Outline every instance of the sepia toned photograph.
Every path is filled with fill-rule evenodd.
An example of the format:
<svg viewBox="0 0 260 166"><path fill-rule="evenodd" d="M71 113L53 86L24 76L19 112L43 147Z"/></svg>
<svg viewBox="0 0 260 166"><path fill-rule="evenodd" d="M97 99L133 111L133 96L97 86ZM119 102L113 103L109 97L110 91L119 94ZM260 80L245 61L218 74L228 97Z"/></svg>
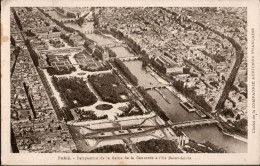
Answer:
<svg viewBox="0 0 260 166"><path fill-rule="evenodd" d="M25 7L11 8L11 56L11 104L12 148L13 152L43 152L53 153L57 152L134 153L236 153L247 151L247 22L246 8L161 8L151 7L145 8L103 7L81 8L55 7L51 8Z"/></svg>
<svg viewBox="0 0 260 166"><path fill-rule="evenodd" d="M255 79L252 61L248 54L253 54L254 45L251 41L255 32L250 29L248 23L248 7L244 6L197 7L147 6L74 6L69 7L61 4L44 7L40 5L11 6L8 16L10 20L9 28L10 38L8 45L10 52L4 55L9 59L8 76L11 84L5 86L9 88L9 126L8 143L10 154L58 154L57 160L91 160L110 159L106 157L102 158L102 154L138 154L134 158L138 160L172 160L162 154L196 154L250 154L249 133L259 132L255 123L251 123L251 108L256 107L252 89L251 75ZM98 158L86 158L60 154L94 154ZM110 158L119 161L129 158L120 156ZM145 156L141 154L159 154L158 158ZM178 160L192 160L187 156ZM250 43L248 43L248 34L250 34Z"/></svg>

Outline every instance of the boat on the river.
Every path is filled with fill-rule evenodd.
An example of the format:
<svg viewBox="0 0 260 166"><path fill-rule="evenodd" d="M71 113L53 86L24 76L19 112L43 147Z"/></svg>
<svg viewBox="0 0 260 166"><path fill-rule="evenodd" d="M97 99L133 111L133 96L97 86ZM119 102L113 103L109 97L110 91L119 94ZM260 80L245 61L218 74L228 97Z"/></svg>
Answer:
<svg viewBox="0 0 260 166"><path fill-rule="evenodd" d="M206 116L201 110L197 110L196 113L202 118L206 118Z"/></svg>
<svg viewBox="0 0 260 166"><path fill-rule="evenodd" d="M189 112L193 112L196 111L196 110L192 104L188 102L180 102L180 104L185 110Z"/></svg>

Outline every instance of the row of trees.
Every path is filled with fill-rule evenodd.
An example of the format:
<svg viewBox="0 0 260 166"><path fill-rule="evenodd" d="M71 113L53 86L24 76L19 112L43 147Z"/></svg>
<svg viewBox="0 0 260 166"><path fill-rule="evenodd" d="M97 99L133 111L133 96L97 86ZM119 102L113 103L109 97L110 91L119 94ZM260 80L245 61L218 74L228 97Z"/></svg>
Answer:
<svg viewBox="0 0 260 166"><path fill-rule="evenodd" d="M142 153L181 153L181 152L178 148L178 147L174 141L161 139L150 139L152 140L138 142L136 145L141 152Z"/></svg>
<svg viewBox="0 0 260 166"><path fill-rule="evenodd" d="M73 116L71 120L71 115L70 117L69 113L67 114L68 110L67 112L67 108L61 109L60 108L58 102L56 98L53 94L53 91L52 91L50 86L45 75L42 70L38 68L37 70L42 80L42 84L43 83L47 93L48 94L50 98L50 102L51 102L54 109L56 113L58 119L61 120L64 118L65 121L68 121L73 120ZM69 116L66 116L68 115L69 115Z"/></svg>
<svg viewBox="0 0 260 166"><path fill-rule="evenodd" d="M13 37L12 34L10 40L12 45L15 46L16 46L16 42Z"/></svg>
<svg viewBox="0 0 260 166"><path fill-rule="evenodd" d="M86 64L88 65L80 65L80 68L84 71L92 71L90 72L99 71L104 71L109 70L109 67L107 65L103 66L96 67L96 65L92 65ZM99 63L98 61L97 63Z"/></svg>
<svg viewBox="0 0 260 166"><path fill-rule="evenodd" d="M128 91L127 88L120 83L118 78L114 75L110 74L104 74L100 75L94 75L90 76L89 80L92 84L94 88L104 101L110 102L113 103L129 101ZM122 98L121 95L127 96L126 97L126 99Z"/></svg>
<svg viewBox="0 0 260 166"><path fill-rule="evenodd" d="M59 70L55 67L51 66L47 68L47 72L51 75L60 75L69 74L77 70L76 69L74 66L72 66L68 67L70 68L64 67L62 67L62 70Z"/></svg>
<svg viewBox="0 0 260 166"><path fill-rule="evenodd" d="M125 153L127 152L125 147L124 146L120 144L115 144L117 145L108 145L97 148L89 152L92 153Z"/></svg>
<svg viewBox="0 0 260 166"><path fill-rule="evenodd" d="M12 67L11 72L11 78L13 74L13 72L14 72L17 60L18 57L21 51L21 48L19 47L15 47L15 49L12 53L15 57L15 61Z"/></svg>
<svg viewBox="0 0 260 166"><path fill-rule="evenodd" d="M96 97L89 89L87 85L86 81L83 80L83 78L62 78L53 77L54 84L55 84L58 90L62 95L62 96L65 100L66 101L69 108L73 108L77 107L88 106L93 104L97 102L97 98Z"/></svg>
<svg viewBox="0 0 260 166"><path fill-rule="evenodd" d="M144 104L145 107L148 108L149 108L157 113L164 121L168 121L169 119L163 110L158 106L157 101L150 96L143 87L137 87L138 90L142 95L146 102Z"/></svg>
<svg viewBox="0 0 260 166"><path fill-rule="evenodd" d="M138 85L138 81L137 77L133 75L123 62L119 59L115 59L114 61L116 66L117 66L120 70L130 81L134 86L137 86Z"/></svg>
<svg viewBox="0 0 260 166"><path fill-rule="evenodd" d="M223 148L219 148L210 142L208 141L204 143L200 143L205 146L198 145L195 141L191 140L190 140L188 144L190 146L189 148L185 147L184 146L184 150L188 152L189 153L199 153L197 152L206 153L225 153L225 150Z"/></svg>
<svg viewBox="0 0 260 166"><path fill-rule="evenodd" d="M15 10L13 9L15 8L11 8L12 12L13 12L14 16L15 19L19 29L22 31L23 29L19 18Z"/></svg>
<svg viewBox="0 0 260 166"><path fill-rule="evenodd" d="M29 40L26 40L25 43L27 47L28 51L29 52L35 66L38 67L39 64L38 60L39 58L37 54L34 50Z"/></svg>

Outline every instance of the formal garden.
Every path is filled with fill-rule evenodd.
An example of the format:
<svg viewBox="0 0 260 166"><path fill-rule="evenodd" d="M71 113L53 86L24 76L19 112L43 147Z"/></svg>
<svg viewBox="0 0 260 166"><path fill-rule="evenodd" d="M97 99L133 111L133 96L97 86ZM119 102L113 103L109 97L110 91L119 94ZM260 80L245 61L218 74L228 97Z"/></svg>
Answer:
<svg viewBox="0 0 260 166"><path fill-rule="evenodd" d="M113 103L124 102L131 100L131 98L129 95L130 92L129 91L124 85L122 85L118 77L112 74L101 74L97 75L93 75L89 77L89 80L98 94L99 94L104 101Z"/></svg>
<svg viewBox="0 0 260 166"><path fill-rule="evenodd" d="M55 86L60 93L62 98L65 102L69 108L71 108L87 106L91 105L97 102L97 98L96 97L90 90L87 85L87 82L85 81L81 78L75 78L77 77L71 78L61 78L53 77L53 81Z"/></svg>

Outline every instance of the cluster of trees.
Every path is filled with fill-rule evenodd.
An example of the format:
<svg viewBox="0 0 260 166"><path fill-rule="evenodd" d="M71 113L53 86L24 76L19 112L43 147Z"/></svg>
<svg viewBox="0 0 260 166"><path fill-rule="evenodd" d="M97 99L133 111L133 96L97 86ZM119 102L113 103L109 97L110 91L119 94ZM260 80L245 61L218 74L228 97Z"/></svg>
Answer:
<svg viewBox="0 0 260 166"><path fill-rule="evenodd" d="M97 99L96 97L89 89L86 82L82 79L84 78L62 78L53 77L54 84L55 84L58 90L62 95L62 96L65 100L66 101L69 108L73 108L77 107L88 106L93 104L96 103Z"/></svg>
<svg viewBox="0 0 260 166"><path fill-rule="evenodd" d="M229 117L227 116L234 118L235 115L234 114L232 110L233 109L224 109L222 112L222 113L225 117Z"/></svg>
<svg viewBox="0 0 260 166"><path fill-rule="evenodd" d="M107 47L104 48L108 51L110 59L111 58L116 58L117 55L116 54L111 48Z"/></svg>
<svg viewBox="0 0 260 166"><path fill-rule="evenodd" d="M26 40L25 43L27 47L29 53L32 59L35 66L38 67L39 63L38 60L39 58L36 52L34 51L32 46L31 45L30 41L28 40Z"/></svg>
<svg viewBox="0 0 260 166"><path fill-rule="evenodd" d="M83 111L79 109L77 110L76 111L79 116L79 119L80 121L93 120L105 119L109 116L105 115L101 117L97 117L95 113L93 112L95 111Z"/></svg>
<svg viewBox="0 0 260 166"><path fill-rule="evenodd" d="M247 119L242 118L241 120L234 122L234 126L239 127L237 128L245 129L247 127L248 123Z"/></svg>
<svg viewBox="0 0 260 166"><path fill-rule="evenodd" d="M120 115L118 116L121 117L127 117L132 116L143 115L143 111L142 113L141 109L137 109L138 107L136 103L132 101L131 100L130 104L126 110L124 110L124 112ZM136 107L136 111L133 111L133 108Z"/></svg>
<svg viewBox="0 0 260 166"><path fill-rule="evenodd" d="M92 66L88 65L80 65L80 68L85 71L93 71L91 72L96 71L102 71L109 70L109 69L107 65L98 67L95 66L94 69Z"/></svg>
<svg viewBox="0 0 260 166"><path fill-rule="evenodd" d="M179 80L178 81L174 80L176 81L173 81L173 86L179 91L183 93L183 94L191 99L203 108L208 111L211 111L212 109L212 107L210 106L202 95L197 95L195 91L198 88L194 87L190 88L184 86L184 82L183 82Z"/></svg>
<svg viewBox="0 0 260 166"><path fill-rule="evenodd" d="M208 141L204 142L206 143L202 143L201 142L202 146L197 144L195 141L191 140L190 140L188 144L190 147L188 148L184 147L184 150L188 152L189 153L199 153L197 152L206 153L225 153L225 150L223 148L219 148L213 144Z"/></svg>
<svg viewBox="0 0 260 166"><path fill-rule="evenodd" d="M56 26L54 27L52 32L60 32Z"/></svg>
<svg viewBox="0 0 260 166"><path fill-rule="evenodd" d="M225 57L218 54L214 54L216 55L213 55L213 59L214 59L216 63L225 62L226 60L226 58Z"/></svg>
<svg viewBox="0 0 260 166"><path fill-rule="evenodd" d="M145 107L148 108L149 108L157 113L164 121L168 121L169 119L163 110L157 105L157 101L150 96L143 87L137 87L138 90L142 95L146 102L144 104Z"/></svg>
<svg viewBox="0 0 260 166"><path fill-rule="evenodd" d="M85 20L84 17L80 17L80 18L76 20L78 21L76 21L79 26L82 26Z"/></svg>
<svg viewBox="0 0 260 166"><path fill-rule="evenodd" d="M116 66L117 66L120 70L130 81L134 86L137 86L138 85L138 81L137 77L133 75L123 62L119 59L115 59L114 61Z"/></svg>
<svg viewBox="0 0 260 166"><path fill-rule="evenodd" d="M70 38L71 36L72 35L67 35L63 33L61 33L60 37L65 40L66 40L66 42L72 46L74 46L75 42Z"/></svg>
<svg viewBox="0 0 260 166"><path fill-rule="evenodd" d="M152 140L138 142L136 145L141 152L142 153L181 153L180 149L178 149L178 147L174 141L161 139L150 139Z"/></svg>
<svg viewBox="0 0 260 166"><path fill-rule="evenodd" d="M225 130L231 133L238 134L236 135L241 135L245 137L246 137L248 133L247 130L248 123L247 119L241 118L243 119L239 119L242 117L238 114L236 117L236 121L232 123L233 127L232 127L228 125L223 123L222 125L225 127Z"/></svg>
<svg viewBox="0 0 260 166"><path fill-rule="evenodd" d="M248 133L246 125L247 125L247 120L245 119L241 119L240 121L232 123L234 127L232 127L227 124L223 122L221 122L222 128L223 126L224 131L234 134L241 135L239 136L247 137Z"/></svg>
<svg viewBox="0 0 260 166"><path fill-rule="evenodd" d="M69 41L70 37L69 35L65 35L64 33L61 33L60 37L63 39L66 39L64 40Z"/></svg>
<svg viewBox="0 0 260 166"><path fill-rule="evenodd" d="M28 11L32 11L32 8L30 7L26 7L27 12Z"/></svg>
<svg viewBox="0 0 260 166"><path fill-rule="evenodd" d="M176 136L181 137L179 136L183 136L183 132L179 129L181 128L174 128L172 129L173 131L176 135Z"/></svg>
<svg viewBox="0 0 260 166"><path fill-rule="evenodd" d="M119 144L114 144L116 145L108 145L97 148L89 152L92 153L125 153L127 152L125 147L123 145Z"/></svg>
<svg viewBox="0 0 260 166"><path fill-rule="evenodd" d="M130 100L128 94L128 90L122 85L121 84L116 76L111 74L103 74L101 75L94 75L90 76L89 80L92 84L94 88L104 101L111 102L111 103L124 102ZM126 97L126 99L122 98L121 95L125 95Z"/></svg>
<svg viewBox="0 0 260 166"><path fill-rule="evenodd" d="M29 37L35 37L37 35L30 30L28 30L24 33Z"/></svg>
<svg viewBox="0 0 260 166"><path fill-rule="evenodd" d="M76 18L76 15L73 13L68 11L67 13L67 17L72 18Z"/></svg>
<svg viewBox="0 0 260 166"><path fill-rule="evenodd" d="M218 87L219 86L219 82L215 81L211 81L210 84L211 85L215 87Z"/></svg>

